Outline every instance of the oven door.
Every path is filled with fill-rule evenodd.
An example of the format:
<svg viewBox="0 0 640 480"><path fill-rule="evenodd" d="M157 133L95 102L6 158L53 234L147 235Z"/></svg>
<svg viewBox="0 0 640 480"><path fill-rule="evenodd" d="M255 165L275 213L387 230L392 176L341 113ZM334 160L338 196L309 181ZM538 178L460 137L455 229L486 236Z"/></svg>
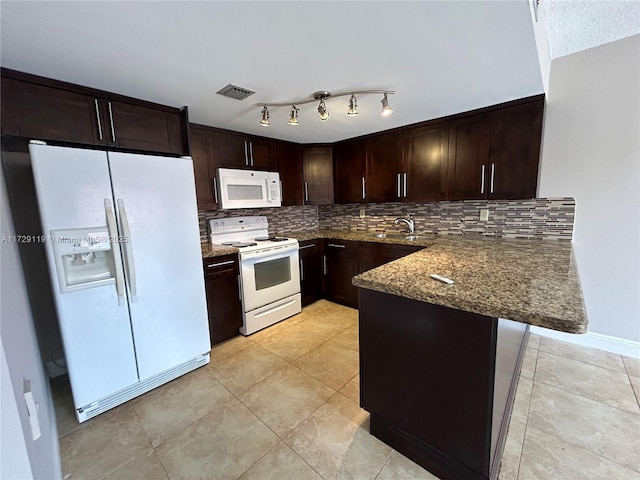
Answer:
<svg viewBox="0 0 640 480"><path fill-rule="evenodd" d="M300 285L298 244L280 247L276 246L271 248L267 251L240 253L241 263L241 273L243 302L245 313L300 292Z"/></svg>

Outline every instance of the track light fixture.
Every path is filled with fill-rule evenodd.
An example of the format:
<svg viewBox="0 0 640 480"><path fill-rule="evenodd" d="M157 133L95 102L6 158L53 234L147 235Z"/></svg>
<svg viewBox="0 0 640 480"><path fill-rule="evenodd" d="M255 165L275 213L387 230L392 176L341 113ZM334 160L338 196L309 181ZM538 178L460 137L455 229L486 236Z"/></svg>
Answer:
<svg viewBox="0 0 640 480"><path fill-rule="evenodd" d="M270 126L268 107L281 107L285 106L291 108L289 120L289 125L299 125L298 116L299 108L296 106L311 103L319 100L317 111L320 117L320 120L324 122L328 120L330 116L325 100L330 97L349 96L347 116L358 116L358 108L356 95L379 94L383 94L381 116L386 117L393 113L393 109L389 106L388 95L395 94L395 91L385 90L352 90L333 94L327 91L317 91L309 98L294 102L272 103L259 103L258 106L262 107L260 124L266 126Z"/></svg>
<svg viewBox="0 0 640 480"><path fill-rule="evenodd" d="M271 125L269 120L270 116L266 105L265 104L261 114L262 117L260 121L260 125L267 127Z"/></svg>
<svg viewBox="0 0 640 480"><path fill-rule="evenodd" d="M381 101L382 105L382 110L380 115L383 117L387 117L391 115L393 113L393 109L389 106L388 98L387 97L387 93L384 93L384 97Z"/></svg>
<svg viewBox="0 0 640 480"><path fill-rule="evenodd" d="M295 105L292 105L289 121L288 120L289 125L293 125L295 126L299 125L298 118L298 113L299 109Z"/></svg>
<svg viewBox="0 0 640 480"><path fill-rule="evenodd" d="M356 116L358 115L357 106L357 101L355 96L352 92L348 105L348 109L347 114L349 116Z"/></svg>

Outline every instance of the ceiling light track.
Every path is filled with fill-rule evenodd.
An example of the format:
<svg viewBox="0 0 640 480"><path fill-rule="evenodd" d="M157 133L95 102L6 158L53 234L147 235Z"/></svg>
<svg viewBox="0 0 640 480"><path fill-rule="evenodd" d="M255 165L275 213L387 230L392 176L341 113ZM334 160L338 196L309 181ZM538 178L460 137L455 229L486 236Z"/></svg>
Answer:
<svg viewBox="0 0 640 480"><path fill-rule="evenodd" d="M358 116L356 95L362 95L373 94L384 95L381 101L382 107L381 116L386 117L393 113L393 109L389 106L388 95L396 94L393 90L369 89L367 90L351 90L332 94L330 91L320 91L314 92L312 98L303 99L298 101L271 103L258 103L257 106L262 107L260 124L263 126L270 126L268 107L290 107L289 125L299 125L298 118L299 109L297 106L319 101L317 110L321 121L329 120L330 114L325 103L325 99L346 96L350 96L347 111L348 116Z"/></svg>

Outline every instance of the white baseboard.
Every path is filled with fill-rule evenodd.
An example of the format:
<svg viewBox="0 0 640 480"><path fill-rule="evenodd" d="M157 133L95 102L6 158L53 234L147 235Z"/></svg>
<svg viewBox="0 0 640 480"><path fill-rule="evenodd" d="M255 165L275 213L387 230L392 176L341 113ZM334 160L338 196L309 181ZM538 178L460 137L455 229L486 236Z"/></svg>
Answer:
<svg viewBox="0 0 640 480"><path fill-rule="evenodd" d="M584 334L570 334L535 326L531 326L530 333L536 334L542 336L561 340L566 342L598 349L635 358L640 358L640 342L625 339L591 332Z"/></svg>

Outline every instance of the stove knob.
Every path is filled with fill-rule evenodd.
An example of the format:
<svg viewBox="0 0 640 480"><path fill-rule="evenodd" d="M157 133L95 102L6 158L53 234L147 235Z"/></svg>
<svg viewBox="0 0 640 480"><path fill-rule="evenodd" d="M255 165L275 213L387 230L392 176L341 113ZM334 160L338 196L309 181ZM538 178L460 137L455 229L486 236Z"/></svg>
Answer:
<svg viewBox="0 0 640 480"><path fill-rule="evenodd" d="M224 222L220 222L220 226L223 227L224 227Z"/></svg>
<svg viewBox="0 0 640 480"><path fill-rule="evenodd" d="M215 227L213 228L218 228L218 223L216 222L214 222L213 226Z"/></svg>

